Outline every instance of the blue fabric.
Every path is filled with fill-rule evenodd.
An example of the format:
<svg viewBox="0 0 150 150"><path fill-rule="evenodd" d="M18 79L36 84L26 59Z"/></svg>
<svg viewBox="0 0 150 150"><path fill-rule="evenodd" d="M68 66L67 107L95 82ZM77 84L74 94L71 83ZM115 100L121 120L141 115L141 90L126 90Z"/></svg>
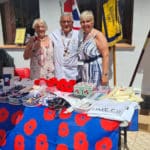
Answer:
<svg viewBox="0 0 150 150"><path fill-rule="evenodd" d="M138 123L138 113L139 113L138 109L136 109L133 115L132 120L128 128L128 131L138 131L139 128Z"/></svg>
<svg viewBox="0 0 150 150"><path fill-rule="evenodd" d="M119 124L116 123L116 121L111 121L111 125L107 127L107 120L101 119L96 117L92 118L88 117L85 115L74 112L68 115L64 115L61 111L61 113L55 112L43 106L35 107L14 106L14 105L0 103L0 149L3 150L57 150L73 150L77 149L92 150L110 149L114 150L118 149L119 128ZM113 126L115 128L109 128Z"/></svg>

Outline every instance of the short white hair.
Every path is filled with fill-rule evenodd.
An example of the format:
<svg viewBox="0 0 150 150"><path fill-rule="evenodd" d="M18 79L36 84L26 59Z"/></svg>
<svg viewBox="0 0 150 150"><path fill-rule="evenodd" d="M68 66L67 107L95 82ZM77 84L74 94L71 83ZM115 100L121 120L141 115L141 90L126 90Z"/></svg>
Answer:
<svg viewBox="0 0 150 150"><path fill-rule="evenodd" d="M90 19L93 23L94 21L94 16L93 12L89 10L86 10L82 12L80 16L80 21L84 20L85 19Z"/></svg>
<svg viewBox="0 0 150 150"><path fill-rule="evenodd" d="M69 16L73 22L73 17L72 13L67 12L63 12L65 13L62 13L60 17L60 22L62 18L66 16Z"/></svg>
<svg viewBox="0 0 150 150"><path fill-rule="evenodd" d="M35 19L32 25L32 28L35 29L38 24L42 23L45 27L46 31L48 28L48 27L46 23L43 19L39 18Z"/></svg>

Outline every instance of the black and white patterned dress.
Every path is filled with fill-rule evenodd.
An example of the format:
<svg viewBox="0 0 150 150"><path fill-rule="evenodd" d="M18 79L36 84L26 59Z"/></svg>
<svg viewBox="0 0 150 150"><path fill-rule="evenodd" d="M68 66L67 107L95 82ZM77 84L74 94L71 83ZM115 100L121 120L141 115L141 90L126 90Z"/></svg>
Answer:
<svg viewBox="0 0 150 150"><path fill-rule="evenodd" d="M101 56L97 47L95 40L96 35L84 41L83 40L83 35L81 35L80 40L81 38L79 45L79 61L82 61L83 63L84 64L79 67L80 68L82 81L85 82L93 83L97 86L99 86L101 83Z"/></svg>

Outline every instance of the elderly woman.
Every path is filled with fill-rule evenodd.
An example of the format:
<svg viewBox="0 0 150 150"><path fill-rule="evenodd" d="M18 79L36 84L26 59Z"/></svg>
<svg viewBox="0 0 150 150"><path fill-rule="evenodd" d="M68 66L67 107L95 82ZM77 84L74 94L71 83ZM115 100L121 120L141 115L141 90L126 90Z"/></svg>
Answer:
<svg viewBox="0 0 150 150"><path fill-rule="evenodd" d="M31 70L30 74L30 78L32 79L36 79L41 77L46 78L50 78L54 76L54 72L53 55L53 48L51 39L46 35L46 32L48 28L46 22L42 19L38 18L40 19L35 19L32 26L35 31L35 35L30 38L26 46L24 53L24 59L30 59L30 70Z"/></svg>
<svg viewBox="0 0 150 150"><path fill-rule="evenodd" d="M94 25L94 17L92 12L90 11L83 11L80 16L81 30L79 36L79 62L80 66L81 74L82 81L86 82L93 83L97 86L102 85L107 85L108 83L108 79L109 59L109 51L107 42L105 37L102 32L101 32L93 27ZM102 62L102 69L101 66L101 60Z"/></svg>

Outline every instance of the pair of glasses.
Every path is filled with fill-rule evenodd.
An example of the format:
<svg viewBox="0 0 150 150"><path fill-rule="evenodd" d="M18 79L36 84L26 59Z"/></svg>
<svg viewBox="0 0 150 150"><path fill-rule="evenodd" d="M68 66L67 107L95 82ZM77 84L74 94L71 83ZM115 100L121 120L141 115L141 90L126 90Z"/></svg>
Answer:
<svg viewBox="0 0 150 150"><path fill-rule="evenodd" d="M71 24L73 22L71 21L61 21L61 23L65 24L66 23Z"/></svg>

